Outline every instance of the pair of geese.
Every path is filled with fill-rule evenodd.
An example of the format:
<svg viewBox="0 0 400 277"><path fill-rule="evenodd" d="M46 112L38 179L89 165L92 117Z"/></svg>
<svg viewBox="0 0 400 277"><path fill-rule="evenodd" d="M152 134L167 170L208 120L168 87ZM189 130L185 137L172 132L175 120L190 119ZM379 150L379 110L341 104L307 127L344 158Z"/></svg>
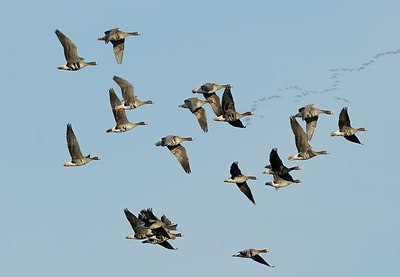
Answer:
<svg viewBox="0 0 400 277"><path fill-rule="evenodd" d="M232 94L231 89L233 86L229 84L221 85L214 83L204 83L200 88L191 90L194 93L203 94L205 100L203 101L196 97L192 97L185 100L183 104L178 107L189 109L196 117L198 121L199 125L204 132L208 131L207 119L205 110L203 107L207 102L211 107L216 116L213 120L216 121L222 121L227 122L231 125L235 127L242 128L246 128L243 124L240 119L244 117L253 115L253 112L238 113L235 108L235 105ZM222 102L216 92L219 90L224 88L225 89L222 98Z"/></svg>
<svg viewBox="0 0 400 277"><path fill-rule="evenodd" d="M318 155L324 155L329 154L328 151L314 151L310 145L309 142L312 138L316 127L318 118L320 114L333 114L331 111L314 108L312 103L299 109L297 114L290 117L291 128L295 137L295 142L298 153L289 157L289 160L306 160L314 157ZM340 113L338 122L339 130L332 132L330 136L343 136L347 140L356 143L361 144L355 133L368 130L365 128L352 128L348 112L348 107L343 107ZM306 121L306 133L297 121L295 117L301 117L303 121Z"/></svg>
<svg viewBox="0 0 400 277"><path fill-rule="evenodd" d="M72 41L72 40L65 35L59 30L54 31L63 47L64 51L64 55L67 63L64 65L57 66L58 69L73 71L79 70L87 66L92 66L97 65L97 62L85 62L83 58L78 55L77 47ZM105 36L98 38L97 40L105 41L106 44L110 42L113 44L113 49L115 58L118 64L122 63L124 48L125 38L129 36L137 36L142 35L138 32L124 32L119 30L119 28L114 28L104 32Z"/></svg>
<svg viewBox="0 0 400 277"><path fill-rule="evenodd" d="M133 230L134 234L129 235L125 237L127 239L140 240L144 243L156 244L164 247L171 250L177 250L167 241L170 239L174 239L178 237L183 237L184 235L180 233L172 233L171 231L178 230L177 225L171 221L164 215L162 215L161 219L155 216L151 208L141 210L137 217L126 208L124 211L125 215Z"/></svg>
<svg viewBox="0 0 400 277"><path fill-rule="evenodd" d="M271 150L269 158L270 164L264 167L269 169L263 172L265 174L273 174L274 178L274 182L266 182L265 185L274 187L277 191L280 188L285 187L293 183L301 183L301 181L296 179L295 181L289 172L293 170L300 170L300 167L296 166L295 167L287 168L283 163L279 156L276 148ZM224 180L224 182L231 183L235 183L243 194L255 205L255 201L250 188L247 183L248 180L257 180L257 177L253 176L249 176L242 174L237 162L233 162L230 167L231 178Z"/></svg>

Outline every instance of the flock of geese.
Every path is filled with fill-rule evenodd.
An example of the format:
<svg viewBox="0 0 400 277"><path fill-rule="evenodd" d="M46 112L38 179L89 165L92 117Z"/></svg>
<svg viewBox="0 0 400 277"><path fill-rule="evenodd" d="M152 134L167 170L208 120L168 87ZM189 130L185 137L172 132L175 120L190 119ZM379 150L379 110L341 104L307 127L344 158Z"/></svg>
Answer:
<svg viewBox="0 0 400 277"><path fill-rule="evenodd" d="M204 100L194 97L187 98L179 107L187 109L195 116L200 127L204 132L208 132L207 116L204 105L209 104L215 114L214 121L228 122L231 126L238 128L245 128L241 118L254 115L251 111L242 113L237 112L231 90L233 86L228 84L205 83L197 89L192 90L192 94L203 94ZM164 214L160 219L153 214L152 208L140 210L137 217L127 209L123 211L135 234L127 236L126 239L142 240L143 243L157 244L171 250L177 250L167 240L183 237L183 234L170 232L177 230L177 224L173 223ZM320 114L333 115L332 111L315 108L313 103L300 108L295 115L290 116L290 125L295 138L295 144L298 152L287 159L292 160L306 160L319 155L327 155L329 151L314 151L309 143L313 137ZM111 108L116 124L115 126L106 130L107 134L111 132L117 133L126 132L138 126L148 125L144 122L131 123L127 118L126 110L131 110L147 104L154 104L152 100L141 101L135 96L134 87L130 82L115 75L113 79L121 89L123 104L113 89L109 89L109 97ZM293 179L290 173L293 170L301 170L298 166L287 168L279 157L277 148L273 148L270 153L269 160L270 164L264 167L268 169L262 173L274 175L272 181L264 184L278 189L294 183L302 183L297 179ZM98 62L86 62L78 54L76 45L60 31L56 30L56 34L63 47L66 64L56 67L63 70L76 71L89 66L95 66ZM182 137L175 135L168 135L155 143L156 146L166 147L176 158L186 173L190 174L191 170L186 149L182 146L182 142L194 140L190 137ZM67 124L66 138L71 160L63 165L67 167L74 166L82 166L94 160L100 160L98 156L83 155L71 124ZM118 64L122 63L123 58L125 38L129 36L139 36L140 32L124 32L116 28L106 31L104 36L97 39L107 43L112 42L114 55ZM338 124L339 130L332 132L330 136L342 136L350 142L362 144L355 134L360 131L366 131L366 128L353 128L350 123L347 106L340 111ZM235 183L243 194L255 205L255 201L247 182L249 180L257 180L257 177L242 174L237 162L233 162L230 168L230 177L223 182ZM266 249L257 250L252 248L237 252L233 257L250 258L259 263L271 267L259 254L270 252ZM300 118L306 122L305 132L296 118ZM224 89L221 101L217 93L220 89Z"/></svg>

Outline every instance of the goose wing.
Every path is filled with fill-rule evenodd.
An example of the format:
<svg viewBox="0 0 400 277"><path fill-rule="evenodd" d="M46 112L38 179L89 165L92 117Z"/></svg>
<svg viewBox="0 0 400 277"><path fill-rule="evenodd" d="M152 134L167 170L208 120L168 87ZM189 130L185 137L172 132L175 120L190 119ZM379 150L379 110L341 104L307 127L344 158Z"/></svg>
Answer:
<svg viewBox="0 0 400 277"><path fill-rule="evenodd" d="M308 117L305 119L306 123L306 131L308 140L311 140L314 133L314 131L317 125L318 116L313 116L315 117Z"/></svg>
<svg viewBox="0 0 400 277"><path fill-rule="evenodd" d="M248 182L245 182L241 183L237 183L237 185L243 194L246 195L247 198L254 204L255 204L255 201L251 191L247 183Z"/></svg>
<svg viewBox="0 0 400 277"><path fill-rule="evenodd" d="M230 169L230 173L232 178L242 175L240 168L238 166L238 162L233 162L231 165Z"/></svg>
<svg viewBox="0 0 400 277"><path fill-rule="evenodd" d="M206 132L208 131L208 127L206 113L205 109L203 107L199 107L194 113L201 128L204 132Z"/></svg>
<svg viewBox="0 0 400 277"><path fill-rule="evenodd" d="M124 79L120 77L116 76L114 76L113 79L118 85L121 89L122 95L125 105L128 103L134 103L136 98L134 92L134 87L131 83Z"/></svg>
<svg viewBox="0 0 400 277"><path fill-rule="evenodd" d="M76 45L73 43L71 39L70 39L66 36L60 31L59 30L55 30L55 32L59 40L63 47L64 51L64 55L66 60L68 64L72 64L80 61L78 54Z"/></svg>
<svg viewBox="0 0 400 277"><path fill-rule="evenodd" d="M111 88L109 91L110 102L114 117L115 120L117 125L123 124L128 122L125 111L124 109L117 108L120 107L122 105L114 90Z"/></svg>
<svg viewBox="0 0 400 277"><path fill-rule="evenodd" d="M117 40L112 40L111 42L113 45L113 50L115 58L118 64L121 64L122 62L124 50L124 46L125 38Z"/></svg>
<svg viewBox="0 0 400 277"><path fill-rule="evenodd" d="M273 148L270 153L269 159L272 169L272 171L275 171L275 169L279 169L282 165L283 167L283 163L278 154L277 149L278 148Z"/></svg>
<svg viewBox="0 0 400 277"><path fill-rule="evenodd" d="M350 136L344 136L345 139L355 143L361 144L360 140L359 140L355 134L354 134Z"/></svg>
<svg viewBox="0 0 400 277"><path fill-rule="evenodd" d="M306 134L300 125L297 121L294 116L291 116L290 119L291 127L295 137L295 143L297 148L299 152L305 152L310 148L311 148L309 144L308 143L308 138Z"/></svg>
<svg viewBox="0 0 400 277"><path fill-rule="evenodd" d="M250 258L257 262L265 265L269 267L274 267L270 265L259 255L256 255Z"/></svg>
<svg viewBox="0 0 400 277"><path fill-rule="evenodd" d="M143 226L145 224L141 221L133 214L126 208L125 207L124 212L126 217L130 224L132 228L135 232L137 231L137 227L139 226Z"/></svg>
<svg viewBox="0 0 400 277"><path fill-rule="evenodd" d="M177 248L175 248L166 240L165 240L162 242L158 244L162 246L165 248L172 250L177 250Z"/></svg>
<svg viewBox="0 0 400 277"><path fill-rule="evenodd" d="M232 94L230 88L225 88L222 98L222 107L224 116L228 121L232 121L236 120L236 113L235 106Z"/></svg>
<svg viewBox="0 0 400 277"><path fill-rule="evenodd" d="M347 109L347 107L343 107L341 111L339 117L339 123L338 121L339 129L342 130L345 126L350 127L351 127L350 120Z"/></svg>
<svg viewBox="0 0 400 277"><path fill-rule="evenodd" d="M82 152L81 152L78 141L75 135L71 124L67 124L67 128L66 135L68 149L71 156L73 162L78 159L83 158Z"/></svg>
<svg viewBox="0 0 400 277"><path fill-rule="evenodd" d="M211 107L216 116L220 116L223 115L223 111L220 100L219 96L215 93L207 94L209 93L203 93L203 97L204 96L206 100L208 100Z"/></svg>
<svg viewBox="0 0 400 277"><path fill-rule="evenodd" d="M171 152L176 157L178 161L181 165L186 173L190 174L191 172L190 166L189 164L189 160L187 155L186 150L181 144L179 144L175 146L167 146L168 148Z"/></svg>

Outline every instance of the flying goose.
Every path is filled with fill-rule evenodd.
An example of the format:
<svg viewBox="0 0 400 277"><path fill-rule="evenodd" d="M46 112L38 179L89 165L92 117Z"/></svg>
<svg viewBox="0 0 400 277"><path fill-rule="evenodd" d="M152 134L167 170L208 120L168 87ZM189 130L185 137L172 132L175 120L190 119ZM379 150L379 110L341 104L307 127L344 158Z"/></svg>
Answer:
<svg viewBox="0 0 400 277"><path fill-rule="evenodd" d="M112 88L109 90L109 94L110 102L111 106L115 121L116 121L116 126L106 130L107 133L112 132L119 133L128 131L139 125L148 125L144 122L132 123L128 121L125 110L124 109L120 109L121 103L114 90Z"/></svg>
<svg viewBox="0 0 400 277"><path fill-rule="evenodd" d="M190 137L187 137L187 138L174 135L170 135L168 136L164 137L160 140L162 141L158 141L154 144L157 146L167 147L170 151L177 159L186 173L190 174L191 172L189 161L186 151L186 150L181 144L181 142L186 141L191 141L194 139Z"/></svg>
<svg viewBox="0 0 400 277"><path fill-rule="evenodd" d="M246 128L240 120L242 117L247 116L254 115L254 113L250 112L240 113L236 112L234 101L232 95L231 90L228 86L228 88L225 88L222 99L222 106L223 114L213 119L215 121L226 121L231 125L235 127L242 128Z"/></svg>
<svg viewBox="0 0 400 277"><path fill-rule="evenodd" d="M124 104L117 108L128 109L133 109L141 106L147 104L154 104L154 102L150 100L145 101L141 101L135 96L134 91L134 87L131 83L124 79L120 77L114 75L113 79L118 85L121 89Z"/></svg>
<svg viewBox="0 0 400 277"><path fill-rule="evenodd" d="M252 194L250 189L246 181L249 180L256 180L258 179L254 176L246 176L241 173L241 171L238 166L238 162L233 162L230 168L230 170L231 178L224 180L224 182L232 183L236 183L238 187L254 205L255 201Z"/></svg>
<svg viewBox="0 0 400 277"><path fill-rule="evenodd" d="M83 155L80 149L78 141L75 135L71 124L67 124L67 129L66 134L67 144L70 155L72 159L68 162L63 165L67 167L74 166L81 166L93 160L100 160L100 158L96 156L94 157L90 157L90 155L84 156Z"/></svg>
<svg viewBox="0 0 400 277"><path fill-rule="evenodd" d="M118 64L121 64L122 62L123 57L124 47L125 38L129 36L138 36L142 35L138 32L124 32L119 30L119 28L114 28L104 32L106 36L100 37L97 40L105 41L105 43L111 42L113 45L113 49L115 57L116 60Z"/></svg>
<svg viewBox="0 0 400 277"><path fill-rule="evenodd" d="M339 124L339 130L331 133L331 136L344 136L344 138L352 142L356 143L361 144L361 143L354 133L356 133L360 131L367 131L367 129L365 128L355 128L351 127L350 120L347 109L349 108L345 107L341 110L339 117L338 126Z"/></svg>
<svg viewBox="0 0 400 277"><path fill-rule="evenodd" d="M318 155L323 155L330 154L326 151L313 151L312 148L308 142L308 138L306 134L302 128L299 124L294 116L290 116L290 121L291 127L295 137L295 142L298 153L295 155L289 157L289 160L306 160Z"/></svg>
<svg viewBox="0 0 400 277"><path fill-rule="evenodd" d="M219 90L223 88L229 88L233 87L232 85L228 84L221 85L214 83L205 83L198 89L193 89L192 91L193 93L210 94L214 93Z"/></svg>
<svg viewBox="0 0 400 277"><path fill-rule="evenodd" d="M146 239L154 235L152 233L148 228L141 228L144 226L144 222L140 220L126 208L124 211L125 215L131 226L134 232L134 234L126 236L125 238L128 239L137 239L141 240L142 239Z"/></svg>
<svg viewBox="0 0 400 277"><path fill-rule="evenodd" d="M269 267L275 267L270 265L258 254L262 253L266 253L270 252L269 250L265 249L258 250L256 249L248 249L240 251L237 253L232 255L233 257L250 258L259 263L260 263Z"/></svg>
<svg viewBox="0 0 400 277"><path fill-rule="evenodd" d="M97 63L95 62L84 62L84 59L78 56L77 48L75 44L66 36L60 31L55 29L55 33L57 36L64 49L64 55L67 62L65 65L63 65L57 66L58 69L74 71L79 70L89 65L97 65Z"/></svg>
<svg viewBox="0 0 400 277"><path fill-rule="evenodd" d="M315 129L317 125L318 116L321 114L328 114L332 116L333 112L328 110L324 110L313 107L314 104L310 104L303 107L299 108L298 113L294 116L297 117L301 117L303 121L306 121L306 131L308 139L309 140L311 140Z"/></svg>
<svg viewBox="0 0 400 277"><path fill-rule="evenodd" d="M271 186L275 188L277 190L280 188L285 187L291 184L296 183L301 183L301 181L296 179L295 181L290 174L291 173L287 173L281 176L277 174L273 173L273 182L266 182L265 185L267 186Z"/></svg>
<svg viewBox="0 0 400 277"><path fill-rule="evenodd" d="M195 115L201 128L204 132L207 132L208 130L207 120L206 113L205 109L202 106L207 103L208 103L212 102L209 100L203 101L198 98L194 97L193 98L189 98L185 100L184 99L184 104L178 106L180 107L190 109L191 113Z"/></svg>
<svg viewBox="0 0 400 277"><path fill-rule="evenodd" d="M277 148L273 148L270 153L269 160L271 165L267 165L264 167L270 169L262 173L267 174L276 174L281 177L293 170L301 170L301 168L297 166L288 168L284 166L282 161L279 156L277 150Z"/></svg>

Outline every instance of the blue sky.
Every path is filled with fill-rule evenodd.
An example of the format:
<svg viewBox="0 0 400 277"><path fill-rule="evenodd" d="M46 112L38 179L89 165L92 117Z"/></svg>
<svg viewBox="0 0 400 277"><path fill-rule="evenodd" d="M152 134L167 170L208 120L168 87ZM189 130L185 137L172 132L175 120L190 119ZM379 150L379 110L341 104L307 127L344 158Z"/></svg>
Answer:
<svg viewBox="0 0 400 277"><path fill-rule="evenodd" d="M400 58L399 3L395 1L250 1L205 1L126 1L101 3L93 1L38 1L26 3L8 2L0 19L3 29L0 53L3 103L1 111L2 123L2 180L0 186L0 255L2 276L155 276L161 274L179 276L239 276L257 274L276 276L397 276L400 253L398 210L400 189L395 178L398 150L396 146ZM203 133L191 113L177 106L192 95L191 90L207 82L231 83L237 110L243 112L254 109L255 115L244 129L233 128L227 124L212 121L212 110L206 106L210 132ZM150 206L157 215L165 214L177 224L185 237L170 241L179 250L169 251L161 247L123 239L132 231L122 211L125 207L136 213ZM114 124L108 97L108 88L119 89L112 79L113 75L121 76L135 85L135 93L142 99L152 99L157 104L126 112L132 122L145 121L149 124L121 134L106 134L106 130ZM298 162L289 162L286 157L297 153L288 117L309 102L335 113L321 116L311 144L314 150L327 150L332 154ZM277 191L263 184L272 178L262 174L270 151L276 146L283 161L290 166L299 165L303 170L292 175L304 182ZM58 71L56 66L65 63L62 48L54 32L58 28L74 41L81 56L99 62L98 66L74 72ZM190 159L192 174L187 176L167 149L155 147L153 143L168 134L191 136L196 140L184 144ZM70 159L66 145L65 134L66 124L71 122L84 154L98 155L103 159L79 168L66 168L61 165ZM143 36L127 38L123 63L116 65L111 46L95 39L114 26L126 31L139 31ZM368 131L357 136L364 145L353 144L339 137L330 137L330 132L336 130L339 112L343 106L348 106L353 127L366 127ZM248 181L257 204L253 206L234 184L222 183L229 175L229 165L237 160L244 174L259 176L259 181ZM231 258L232 253L251 247L268 248L271 252L262 256L276 268L267 268L250 260Z"/></svg>

